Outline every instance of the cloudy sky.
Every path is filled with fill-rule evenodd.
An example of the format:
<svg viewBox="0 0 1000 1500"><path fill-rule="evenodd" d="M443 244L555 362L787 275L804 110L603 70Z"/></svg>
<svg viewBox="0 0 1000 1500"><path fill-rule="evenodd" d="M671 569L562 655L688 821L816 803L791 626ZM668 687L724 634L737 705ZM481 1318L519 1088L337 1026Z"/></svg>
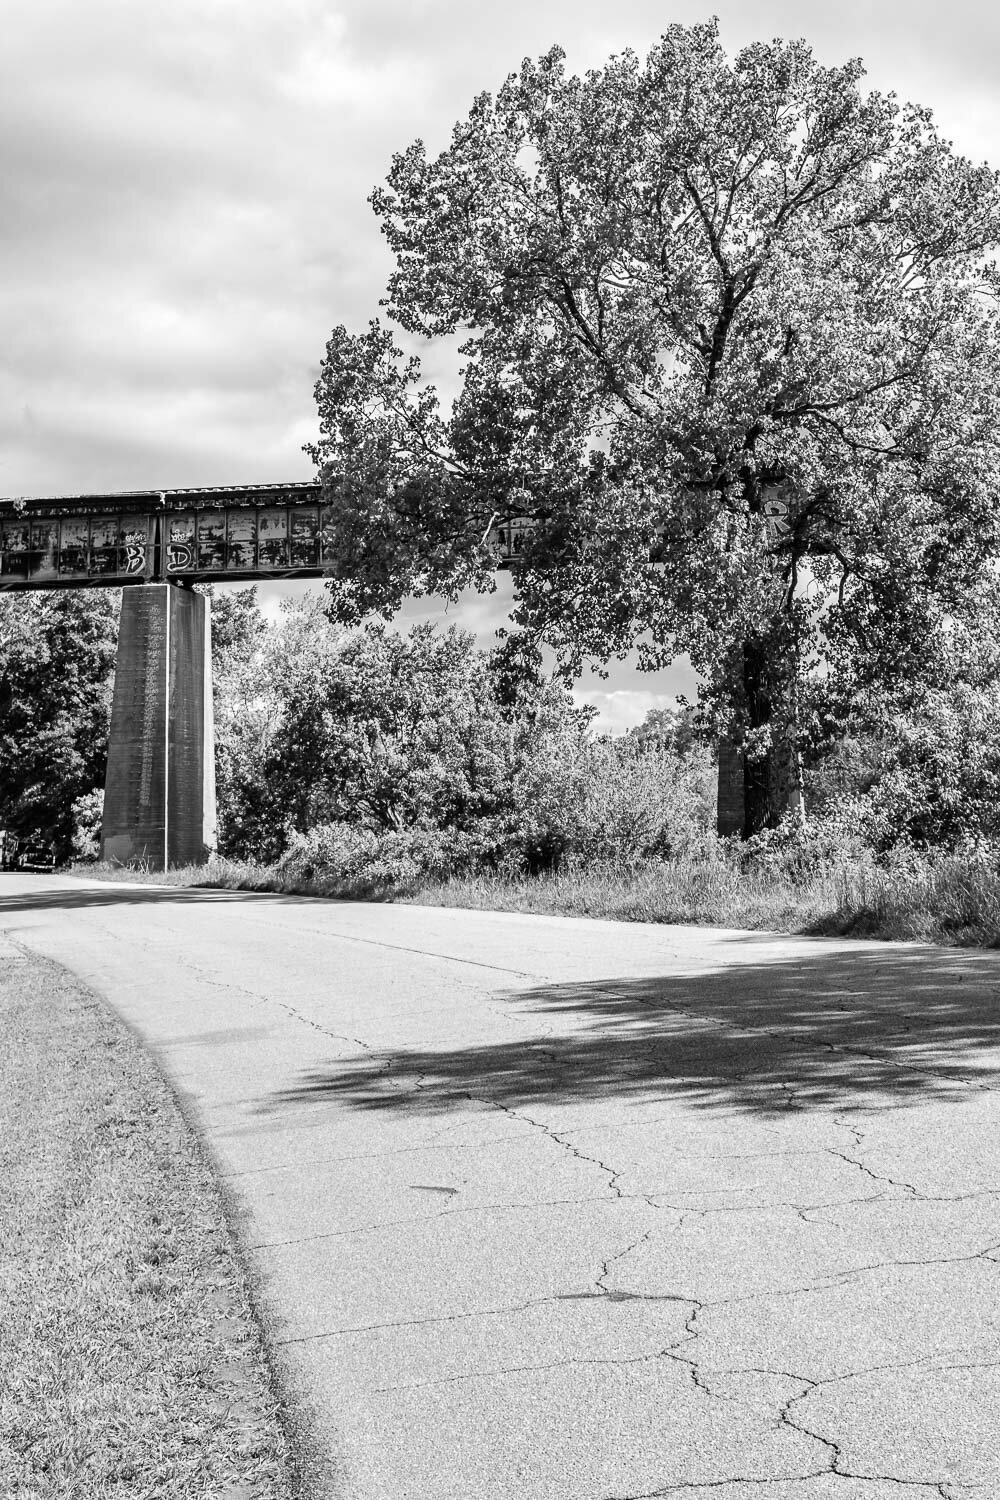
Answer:
<svg viewBox="0 0 1000 1500"><path fill-rule="evenodd" d="M827 64L862 55L872 84L932 107L942 129L966 155L1000 164L1000 97L996 85L1000 10L967 0L844 0L837 5L770 0L655 3L647 0L509 0L484 7L446 0L0 0L0 494L36 494L290 480L312 475L301 447L314 433L312 390L328 330L337 322L360 328L374 314L389 264L367 198L395 151L418 136L439 149L477 91L495 88L522 59L560 42L574 71L597 65L627 45L644 54L669 21L692 23L717 10L728 50L765 36L804 36ZM611 727L623 727L691 681L682 668L649 679L623 665L581 687ZM510 597L501 593L450 612L489 641Z"/></svg>

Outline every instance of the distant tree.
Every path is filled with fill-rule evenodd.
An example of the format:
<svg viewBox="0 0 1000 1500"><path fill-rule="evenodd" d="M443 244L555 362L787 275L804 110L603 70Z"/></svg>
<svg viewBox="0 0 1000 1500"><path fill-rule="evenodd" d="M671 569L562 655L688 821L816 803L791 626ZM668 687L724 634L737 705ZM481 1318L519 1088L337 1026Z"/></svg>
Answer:
<svg viewBox="0 0 1000 1500"><path fill-rule="evenodd" d="M203 589L211 601L211 623L213 662L213 671L225 678L250 659L266 634L267 624L259 605L256 585L223 592L211 585Z"/></svg>
<svg viewBox="0 0 1000 1500"><path fill-rule="evenodd" d="M627 737L638 749L664 750L668 749L682 756L688 754L701 743L696 725L696 714L690 707L668 706L648 710L642 723L629 730Z"/></svg>
<svg viewBox="0 0 1000 1500"><path fill-rule="evenodd" d="M513 829L524 803L557 797L560 770L581 752L591 715L575 708L562 685L521 673L516 693L466 631L415 626L405 637L378 624L352 630L331 622L321 601L311 597L287 606L279 624L262 635L235 679L221 681L226 729L220 748L225 794L220 800L220 848L238 856L271 859L281 854L293 833L304 833L321 824L344 823L375 832L424 828L466 833L500 819Z"/></svg>
<svg viewBox="0 0 1000 1500"><path fill-rule="evenodd" d="M116 590L64 591L4 595L0 600L0 824L24 835L36 833L55 844L60 859L69 854L74 831L74 802L102 788L104 782L120 597Z"/></svg>
<svg viewBox="0 0 1000 1500"><path fill-rule="evenodd" d="M269 629L260 608L255 586L225 592L209 585L202 590L211 598L212 663L215 730L215 761L219 846L222 852L243 849L248 835L267 844L267 831L274 820L274 811L269 805L266 789L255 780L256 753L266 729L270 700L266 683L265 648Z"/></svg>
<svg viewBox="0 0 1000 1500"><path fill-rule="evenodd" d="M284 685L280 727L265 763L265 775L285 783L283 803L294 826L303 829L322 821L353 820L378 828L399 828L421 824L463 826L495 797L503 759L498 743L499 722L482 660L473 650L471 636L453 627L441 633L430 626L416 626L405 637L377 625L353 633L329 629L322 610L311 604L288 614L283 632L275 644L278 678Z"/></svg>
<svg viewBox="0 0 1000 1500"><path fill-rule="evenodd" d="M419 141L394 158L387 185L372 200L395 260L386 307L405 335L462 343L462 387L449 410L389 328L375 321L360 335L334 329L317 388L321 435L311 453L337 500L328 540L341 578L333 604L345 617L392 608L409 592L492 587L491 526L513 512L533 519L516 574L518 624L547 638L570 670L636 647L642 666L655 670L686 650L701 676L700 703L713 726L743 745L748 833L778 817L800 737L800 695L818 669L835 692L917 676L943 619L975 612L977 580L1000 549L1000 377L994 248L1000 238L998 175L954 155L924 110L860 88L862 64L822 68L803 42L754 44L729 61L713 23L668 29L644 64L629 50L581 79L566 74L558 47L477 100L434 161Z"/></svg>

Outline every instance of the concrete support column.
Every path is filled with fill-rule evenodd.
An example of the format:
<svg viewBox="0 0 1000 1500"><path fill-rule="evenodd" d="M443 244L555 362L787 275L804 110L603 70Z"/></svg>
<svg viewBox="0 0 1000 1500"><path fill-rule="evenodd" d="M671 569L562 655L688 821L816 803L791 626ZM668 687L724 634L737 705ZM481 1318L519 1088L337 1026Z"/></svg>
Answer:
<svg viewBox="0 0 1000 1500"><path fill-rule="evenodd" d="M718 745L717 830L720 835L743 834L745 819L743 751L734 741L722 739Z"/></svg>
<svg viewBox="0 0 1000 1500"><path fill-rule="evenodd" d="M123 591L102 830L102 859L125 864L144 862L156 870L203 861L215 844L215 792L209 603L206 596L168 583L129 587Z"/></svg>
<svg viewBox="0 0 1000 1500"><path fill-rule="evenodd" d="M802 771L799 756L786 739L771 753L767 769L769 792L769 824L774 827L789 813L803 826L806 820L802 784ZM745 826L745 761L741 747L728 740L722 740L719 745L717 796L717 830L720 835L742 834Z"/></svg>

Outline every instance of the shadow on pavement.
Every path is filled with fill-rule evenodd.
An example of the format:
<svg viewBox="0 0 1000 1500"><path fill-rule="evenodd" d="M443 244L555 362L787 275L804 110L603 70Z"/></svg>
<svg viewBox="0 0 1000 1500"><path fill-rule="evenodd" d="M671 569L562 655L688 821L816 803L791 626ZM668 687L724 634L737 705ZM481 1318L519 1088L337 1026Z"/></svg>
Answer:
<svg viewBox="0 0 1000 1500"><path fill-rule="evenodd" d="M988 953L861 948L767 962L747 960L710 974L543 985L502 995L499 999L526 1028L538 1017L536 1034L482 1045L438 1049L385 1051L305 1074L297 1085L273 1096L263 1108L336 1101L358 1109L420 1114L446 1111L478 1098L508 1108L609 1099L639 1101L674 1098L696 1106L770 1114L792 1110L896 1106L968 1097L969 1090L1000 1084L1000 959Z"/></svg>
<svg viewBox="0 0 1000 1500"><path fill-rule="evenodd" d="M186 887L96 884L77 888L45 886L29 891L20 890L7 894L0 889L0 914L49 910L73 910L86 908L184 901L196 903L254 901L266 900L289 904L300 904L313 898L281 893L242 891L210 887Z"/></svg>

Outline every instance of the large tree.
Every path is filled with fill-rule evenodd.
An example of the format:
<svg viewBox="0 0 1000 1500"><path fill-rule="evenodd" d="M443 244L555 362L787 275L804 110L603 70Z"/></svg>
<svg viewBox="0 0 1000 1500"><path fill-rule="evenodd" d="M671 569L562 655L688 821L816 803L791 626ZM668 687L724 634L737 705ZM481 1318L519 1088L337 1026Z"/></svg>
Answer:
<svg viewBox="0 0 1000 1500"><path fill-rule="evenodd" d="M744 750L748 832L776 817L794 760L803 684L819 675L844 699L857 684L913 674L951 619L973 610L977 587L999 552L997 276L990 254L1000 237L998 174L955 155L924 110L863 89L861 63L821 67L803 42L754 44L729 61L713 24L670 28L643 64L629 51L582 78L567 76L559 48L509 78L495 97L482 93L435 160L419 141L394 158L386 187L371 199L396 260L384 307L402 335L377 320L362 334L333 331L317 388L321 436L312 453L337 502L328 542L341 581L334 594L340 611L389 610L408 592L493 586L492 526L513 512L534 520L517 572L517 623L549 640L570 669L638 647L641 665L653 670L686 650L701 675L705 719ZM458 345L465 365L451 401L425 382L413 337Z"/></svg>

